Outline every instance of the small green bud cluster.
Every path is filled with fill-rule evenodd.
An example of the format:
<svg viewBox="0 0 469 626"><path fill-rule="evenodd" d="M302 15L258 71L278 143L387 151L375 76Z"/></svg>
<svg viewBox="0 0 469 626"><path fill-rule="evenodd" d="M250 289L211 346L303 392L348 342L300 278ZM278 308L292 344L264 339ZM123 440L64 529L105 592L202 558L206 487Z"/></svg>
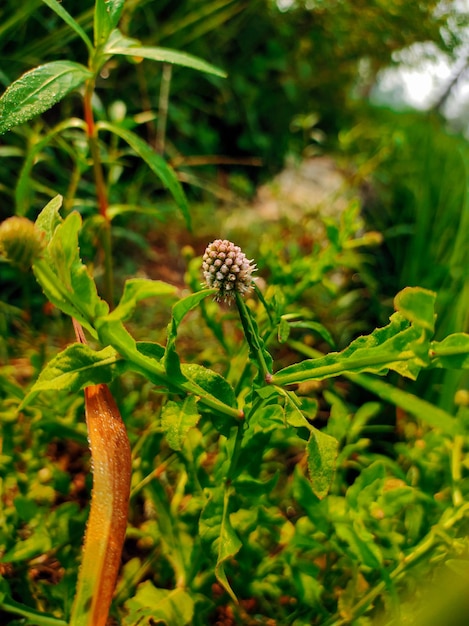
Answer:
<svg viewBox="0 0 469 626"><path fill-rule="evenodd" d="M218 289L218 294L214 297L219 301L228 301L234 298L236 292L244 296L252 286L253 281L252 274L257 269L252 260L248 260L240 247L227 240L217 239L208 245L203 256L203 260L202 267L206 286L210 288L214 288Z"/></svg>
<svg viewBox="0 0 469 626"><path fill-rule="evenodd" d="M3 221L0 225L0 254L13 264L24 270L29 269L34 261L39 257L44 246L41 234L36 228L33 222L28 219L23 217L13 216Z"/></svg>

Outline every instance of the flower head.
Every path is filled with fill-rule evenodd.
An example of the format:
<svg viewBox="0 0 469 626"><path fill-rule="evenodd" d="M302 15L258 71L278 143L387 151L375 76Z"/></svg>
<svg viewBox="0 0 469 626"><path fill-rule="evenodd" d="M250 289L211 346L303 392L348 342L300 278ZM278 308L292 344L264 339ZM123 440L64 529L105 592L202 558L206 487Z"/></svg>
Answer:
<svg viewBox="0 0 469 626"><path fill-rule="evenodd" d="M36 228L33 222L23 217L14 216L4 220L0 226L0 254L13 264L24 270L29 269L34 261L39 257L44 246L43 240L41 234Z"/></svg>
<svg viewBox="0 0 469 626"><path fill-rule="evenodd" d="M227 240L217 239L208 245L203 256L202 268L207 287L218 289L218 294L214 297L219 301L228 301L234 298L236 292L242 295L246 294L252 286L253 281L252 274L256 270L256 266L252 260L248 260L240 247Z"/></svg>

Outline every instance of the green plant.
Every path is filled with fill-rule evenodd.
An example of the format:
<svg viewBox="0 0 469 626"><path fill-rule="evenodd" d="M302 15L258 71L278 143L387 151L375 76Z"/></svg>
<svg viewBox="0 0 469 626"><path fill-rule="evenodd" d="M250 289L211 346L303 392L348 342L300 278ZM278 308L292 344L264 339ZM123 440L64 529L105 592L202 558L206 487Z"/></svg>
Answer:
<svg viewBox="0 0 469 626"><path fill-rule="evenodd" d="M361 250L378 238L363 231L356 204L346 208L339 222L326 221L323 241L317 241L307 221L299 225L305 238L275 232L277 245L272 246L272 231L258 223L260 283L251 280L255 265L228 239L215 239L202 257L186 247L187 273L183 290L165 281L126 276L112 256L110 218L129 210L113 184L125 159L135 155L163 181L188 223L190 211L175 172L149 144L127 127L134 122L125 115L110 123L93 100L96 78L110 57L138 56L219 73L215 68L186 55L137 44L114 29L125 3L97 1L92 13L85 11L77 22L57 1L47 3L85 45L90 62L53 61L29 72L10 86L0 101L3 130L30 119L79 86L84 88L85 121L69 117L53 127L20 127L33 141L16 186L17 216L0 225L0 248L13 264L29 266L52 308L40 341L20 309L4 307L20 331L18 345L6 336L3 349L13 354L9 364L0 367L2 508L0 518L0 618L7 623L52 626L105 623L117 579L110 616L125 626L140 624L272 623L301 625L369 624L384 608L387 621L406 615L405 593L414 594L418 580L430 575L435 563L465 556L469 492L465 476L468 415L466 394L458 393L454 415L392 383L389 373L414 381L423 370L467 370L469 362L469 336L458 331L435 337L435 292L417 287L403 289L394 299L395 311L385 326L350 340L361 327L348 306L340 330L321 323L314 305L320 298L323 310L344 292L331 275L363 267ZM29 175L35 159L54 143L72 157L74 175L65 198L55 195L33 223L24 218L33 183ZM80 572L76 566L88 511L87 436L95 475ZM73 211L76 188L94 171L96 197ZM204 206L197 227L207 228L216 211ZM113 307L113 271L123 283L119 303ZM68 345L70 318L74 320L77 341ZM155 217L174 212L161 206L148 212ZM328 351L339 335L342 351ZM395 428L388 415L397 407ZM226 253L239 269L230 271ZM27 293L25 311L34 310ZM82 421L83 391L87 429ZM17 281L20 275L13 265L9 269ZM86 33L93 20L94 39ZM100 269L107 278L99 285ZM202 268L207 288L201 288ZM119 149L121 139L131 148Z"/></svg>

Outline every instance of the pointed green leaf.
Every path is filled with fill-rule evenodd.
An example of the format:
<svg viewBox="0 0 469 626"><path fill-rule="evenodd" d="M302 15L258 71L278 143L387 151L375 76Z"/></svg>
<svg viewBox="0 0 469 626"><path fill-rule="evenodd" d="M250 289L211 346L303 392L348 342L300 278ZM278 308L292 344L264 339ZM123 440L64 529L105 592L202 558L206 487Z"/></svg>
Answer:
<svg viewBox="0 0 469 626"><path fill-rule="evenodd" d="M108 5L105 0L95 0L94 21L94 43L96 47L104 45L108 39L113 27L112 28Z"/></svg>
<svg viewBox="0 0 469 626"><path fill-rule="evenodd" d="M16 125L21 124L46 111L73 90L77 88L92 76L91 72L84 66L74 62L66 61L55 61L37 67L29 71L9 86L0 99L0 135Z"/></svg>
<svg viewBox="0 0 469 626"><path fill-rule="evenodd" d="M213 545L211 550L215 551L217 558L215 569L215 574L219 582L229 594L236 603L237 599L228 581L224 568L227 561L235 556L242 547L242 543L234 530L230 520L229 503L230 505L229 492L220 488L216 488L211 491L207 502L202 512L199 524L199 530L202 540Z"/></svg>
<svg viewBox="0 0 469 626"><path fill-rule="evenodd" d="M167 301L170 296L174 297L177 292L177 288L163 281L137 278L130 279L125 282L123 294L119 303L115 309L108 315L108 320L120 320L125 321L131 317L139 301L152 297L160 297Z"/></svg>
<svg viewBox="0 0 469 626"><path fill-rule="evenodd" d="M91 41L85 32L82 28L66 10L63 5L56 0L42 0L45 4L57 14L60 18L79 35L86 45L89 51L91 52L93 48Z"/></svg>
<svg viewBox="0 0 469 626"><path fill-rule="evenodd" d="M136 40L127 38L116 30L110 39L108 44L105 49L106 54L139 57L160 62L168 63L186 67L221 77L226 77L226 73L220 69L205 61L199 58L189 54L169 49L157 47L143 46Z"/></svg>
<svg viewBox="0 0 469 626"><path fill-rule="evenodd" d="M335 470L335 465L338 452L338 441L334 438L311 426L311 433L307 445L308 467L314 493L320 499L324 498L328 492L334 476Z"/></svg>
<svg viewBox="0 0 469 626"><path fill-rule="evenodd" d="M40 231L44 233L46 242L49 243L56 229L63 221L59 213L60 208L62 207L63 199L62 195L56 195L43 209L37 218L35 224Z"/></svg>
<svg viewBox="0 0 469 626"><path fill-rule="evenodd" d="M111 27L115 28L117 25L121 16L125 1L126 0L106 0L106 4L109 12Z"/></svg>
<svg viewBox="0 0 469 626"><path fill-rule="evenodd" d="M174 450L178 451L182 449L186 436L190 429L196 426L200 418L200 416L197 410L196 401L193 396L189 396L181 402L168 401L163 408L161 417L162 423L162 427L168 441L169 446Z"/></svg>
<svg viewBox="0 0 469 626"><path fill-rule="evenodd" d="M159 154L154 151L147 143L134 133L122 127L101 120L97 125L99 129L108 131L118 136L122 139L141 157L169 191L178 205L186 221L189 228L190 226L190 215L186 197L182 187L174 171Z"/></svg>

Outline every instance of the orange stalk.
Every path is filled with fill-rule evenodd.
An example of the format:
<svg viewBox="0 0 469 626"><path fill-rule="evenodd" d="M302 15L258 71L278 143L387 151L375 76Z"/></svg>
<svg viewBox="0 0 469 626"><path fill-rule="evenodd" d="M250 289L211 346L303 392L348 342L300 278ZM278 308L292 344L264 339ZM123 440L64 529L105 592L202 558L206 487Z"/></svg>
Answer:
<svg viewBox="0 0 469 626"><path fill-rule="evenodd" d="M109 612L119 570L127 522L131 475L131 452L126 430L115 402L106 384L91 385L85 388L85 408L93 471L93 487L90 512L84 542L82 562L79 574L77 589L69 626L105 626Z"/></svg>

